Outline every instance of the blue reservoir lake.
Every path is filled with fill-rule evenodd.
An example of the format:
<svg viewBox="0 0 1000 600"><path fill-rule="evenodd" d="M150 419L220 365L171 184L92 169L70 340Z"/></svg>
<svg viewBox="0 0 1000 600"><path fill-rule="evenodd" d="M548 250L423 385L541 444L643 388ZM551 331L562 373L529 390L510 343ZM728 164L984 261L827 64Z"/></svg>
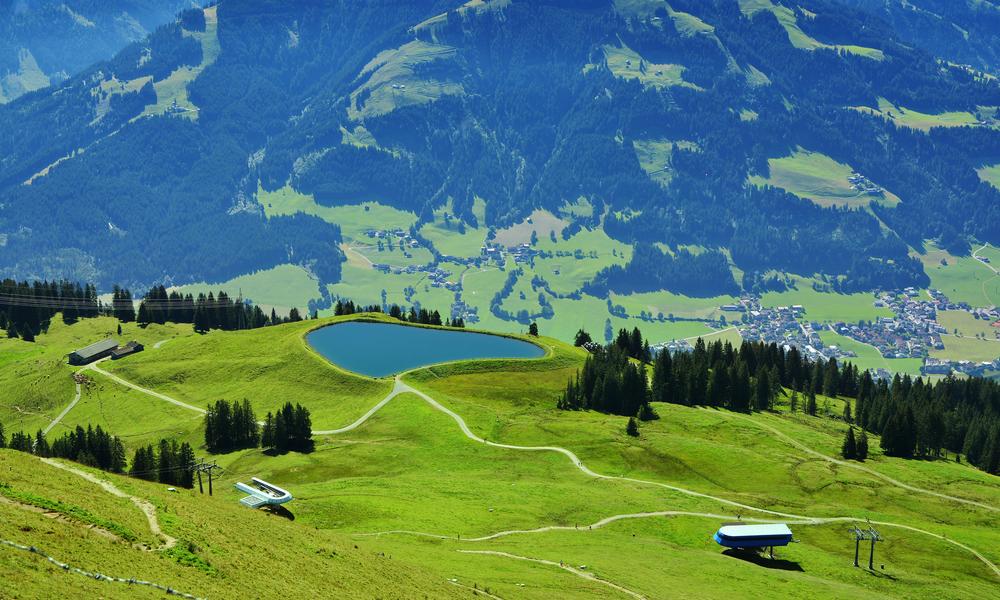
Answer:
<svg viewBox="0 0 1000 600"><path fill-rule="evenodd" d="M544 350L537 345L520 340L493 335L459 330L445 330L390 324L353 321L324 327L307 334L307 341L316 351L341 368L370 377L382 377L429 365L462 360L494 358L537 358L544 355Z"/></svg>

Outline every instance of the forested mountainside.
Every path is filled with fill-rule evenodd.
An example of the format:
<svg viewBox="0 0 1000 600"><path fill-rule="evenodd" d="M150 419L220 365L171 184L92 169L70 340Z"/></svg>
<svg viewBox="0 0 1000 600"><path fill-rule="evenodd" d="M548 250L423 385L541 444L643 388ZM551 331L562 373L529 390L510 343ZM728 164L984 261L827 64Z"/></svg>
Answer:
<svg viewBox="0 0 1000 600"><path fill-rule="evenodd" d="M98 61L110 58L127 45L143 39L159 26L172 20L181 10L204 4L195 0L0 0L0 103L9 102L24 94L62 81Z"/></svg>
<svg viewBox="0 0 1000 600"><path fill-rule="evenodd" d="M870 11L877 17L889 23L901 40L956 63L969 65L995 74L1000 72L1000 4L994 0L846 0L847 4Z"/></svg>
<svg viewBox="0 0 1000 600"><path fill-rule="evenodd" d="M930 239L958 254L968 252L970 241L1000 243L1000 192L976 172L1000 162L1000 84L989 75L935 56L939 48L908 42L914 33L852 1L812 0L537 0L280 2L276 0L223 1L207 10L193 10L126 50L53 88L0 108L0 238L3 274L25 277L69 276L108 285L216 281L284 263L302 264L325 282L338 281L342 259L339 227L316 216L270 213L260 195L276 191L310 198L320 207L375 201L430 218L444 206L465 224L499 227L519 222L538 208L569 215L568 206L588 204L563 234L596 227L637 248L632 263L597 274L589 290L671 289L699 275L690 294L729 293L740 286L732 272L821 274L835 290L928 284L922 265L909 254ZM779 173L786 158L826 160L849 173L857 191L832 202L822 189L798 190ZM485 200L485 212L476 217L476 199Z"/></svg>

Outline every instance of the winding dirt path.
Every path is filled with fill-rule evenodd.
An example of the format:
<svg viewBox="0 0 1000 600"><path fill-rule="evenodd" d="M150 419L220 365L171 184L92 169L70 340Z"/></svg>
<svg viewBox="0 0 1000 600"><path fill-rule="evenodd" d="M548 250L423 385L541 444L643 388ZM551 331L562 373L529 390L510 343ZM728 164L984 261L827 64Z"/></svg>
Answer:
<svg viewBox="0 0 1000 600"><path fill-rule="evenodd" d="M82 389L80 382L75 382L75 396L71 403L59 413L57 417L48 424L43 430L43 435L47 435L55 426L59 424L66 415L77 405L81 398Z"/></svg>
<svg viewBox="0 0 1000 600"><path fill-rule="evenodd" d="M499 551L475 550L458 550L459 553L477 555L489 555L530 562L557 567L581 578L607 586L635 598L644 600L645 596L609 581L598 577L588 572L570 566L566 564L542 559L527 557Z"/></svg>
<svg viewBox="0 0 1000 600"><path fill-rule="evenodd" d="M532 452L553 452L565 455L578 470L595 479L613 480L658 487L689 496L707 500L743 510L780 517L786 522L790 521L794 524L818 524L859 521L858 517L812 517L762 508L661 482L607 475L590 470L571 450L556 446L520 446L489 441L474 434L462 417L425 393L402 381L402 374L395 378L394 386L389 394L353 423L339 429L314 431L318 435L336 435L357 429L397 396L404 393L414 394L436 409L452 418L466 437L478 443L510 450ZM907 525L871 520L872 524L903 529L937 538L969 552L1000 577L1000 568L982 554L968 546L942 535ZM889 483L910 491L996 511L995 507L911 486L859 465L843 464L849 467L858 468ZM100 369L95 362L90 368L125 386L177 405L204 414L204 410L134 384ZM701 516L715 518L732 518L731 516L708 513L688 513L681 511L663 511L654 513L641 513L608 517L598 522L598 528L626 518L646 518L671 515ZM807 453L838 464L843 462L813 450L768 425L753 422L768 429ZM523 533L532 533L570 528L561 526L549 526L534 530L501 532L465 541L479 541ZM381 532L385 534L396 533L452 539L448 536L401 531L397 532ZM757 522L769 522L763 519L752 519Z"/></svg>
<svg viewBox="0 0 1000 600"><path fill-rule="evenodd" d="M180 401L163 394L154 391L137 385L119 377L100 368L97 363L93 363L87 368L106 377L119 384L159 399L198 413L205 414L207 410Z"/></svg>
<svg viewBox="0 0 1000 600"><path fill-rule="evenodd" d="M905 483L855 462L838 459L819 452L805 445L770 425L736 413L727 414L727 416L751 423L757 427L765 429L791 445L808 454L834 464L860 471L880 479L897 487L913 492L929 495L950 501L974 506L995 512L1000 512L1000 508L976 501L965 499L913 486Z"/></svg>
<svg viewBox="0 0 1000 600"><path fill-rule="evenodd" d="M50 458L41 458L42 461L49 465L69 472L99 486L112 495L130 500L145 515L152 533L163 541L162 549L169 549L176 545L177 540L163 532L160 526L155 506L147 500L125 493L113 484L90 473Z"/></svg>

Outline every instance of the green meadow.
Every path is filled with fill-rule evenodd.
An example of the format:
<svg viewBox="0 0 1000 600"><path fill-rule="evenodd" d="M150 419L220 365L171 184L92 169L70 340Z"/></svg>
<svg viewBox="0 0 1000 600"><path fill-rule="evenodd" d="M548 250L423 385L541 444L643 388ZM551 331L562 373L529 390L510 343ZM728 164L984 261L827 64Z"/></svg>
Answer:
<svg viewBox="0 0 1000 600"><path fill-rule="evenodd" d="M825 207L833 206L854 208L867 206L873 202L893 206L899 203L900 199L887 190L882 197L865 194L854 189L848 179L854 171L850 166L840 163L825 155L799 148L790 156L768 160L770 174L768 178L754 176L749 179L751 184L761 186L768 185L784 189L791 193Z"/></svg>
<svg viewBox="0 0 1000 600"><path fill-rule="evenodd" d="M234 278L226 282L212 284L202 283L188 284L173 289L181 293L194 295L211 293L216 294L220 291L224 291L232 298L241 297L261 306L267 312L273 307L284 315L292 306L304 311L309 299L319 297L318 281L308 272L298 265L287 264Z"/></svg>
<svg viewBox="0 0 1000 600"><path fill-rule="evenodd" d="M977 170L977 172L982 180L990 184L999 189L1000 189L1000 164L995 165L991 165L983 167Z"/></svg>
<svg viewBox="0 0 1000 600"><path fill-rule="evenodd" d="M862 107L856 107L857 110L883 117L891 120L898 125L921 131L927 132L934 127L952 127L975 126L977 122L975 115L969 112L961 111L951 111L935 114L922 113L893 103L887 99L879 97L878 102L878 108Z"/></svg>
<svg viewBox="0 0 1000 600"><path fill-rule="evenodd" d="M931 287L938 289L947 295L953 302L966 302L973 306L993 306L1000 305L1000 278L988 267L971 256L957 257L928 243L926 252L915 256L923 263L926 272L931 280Z"/></svg>
<svg viewBox="0 0 1000 600"><path fill-rule="evenodd" d="M603 479L587 475L562 453L496 447L469 438L454 419L415 393L401 393L352 431L317 435L314 453L271 456L256 449L213 456L224 469L211 497L105 474L99 476L154 504L164 534L180 539L178 551L135 549L101 532L125 532L156 547L142 514L126 500L100 491L79 495L92 485L22 454L0 451L0 465L14 491L0 489L0 495L57 507L55 519L33 512L29 502L0 500L0 538L35 544L80 567L159 581L201 596L238 597L247 590L293 589L290 598L335 595L398 597L488 594L500 598L717 597L736 579L751 595L789 597L987 597L1000 577L968 551L937 536L967 544L992 562L1000 561L997 512L968 503L998 504L1000 481L955 460L907 461L882 456L876 438L866 464L835 462L844 429L841 398L819 398L821 417L791 413L785 396L772 413L750 415L672 405L656 405L660 419L642 424L639 439L626 436L623 417L555 409L558 396L586 353L547 336L537 341L549 351L543 359L466 361L414 371L403 380L464 420L472 435L501 444L566 448ZM133 337L170 339L157 348L100 367L127 381L198 407L216 399L249 399L259 415L290 399L311 408L315 430L335 429L352 423L388 394L392 382L349 375L312 352L303 338L311 328L341 321L340 317L240 332L193 333L167 328L136 330ZM200 444L202 425L199 415L87 370L94 382L59 427L96 422L123 436L129 449L166 435ZM56 326L35 345L4 339L0 375L24 388L73 371L62 363L65 352L113 325L105 319ZM776 517L762 509L786 513L799 543L777 551L779 570L723 552L710 539L721 522ZM39 566L37 557L0 549L0 571L27 590L92 592L92 581ZM244 508L231 484L257 475L292 490L291 520ZM868 518L883 523L875 574L851 566L852 548L845 529ZM143 597L144 590L104 586L102 595ZM59 410L73 397L71 383L48 409ZM904 488L896 482L957 497L951 500Z"/></svg>
<svg viewBox="0 0 1000 600"><path fill-rule="evenodd" d="M813 289L808 279L796 278L797 289L780 292L767 292L761 298L761 306L769 307L800 305L806 307L805 319L811 322L856 322L860 320L875 320L881 317L889 317L894 315L887 307L874 307L875 297L873 293L839 294L820 292Z"/></svg>
<svg viewBox="0 0 1000 600"><path fill-rule="evenodd" d="M819 331L819 336L827 346L836 346L841 349L854 352L857 356L846 360L852 363L860 369L885 369L891 372L907 373L913 376L919 376L922 359L888 359L882 356L877 348L829 330Z"/></svg>
<svg viewBox="0 0 1000 600"><path fill-rule="evenodd" d="M879 61L884 60L885 56L881 50L855 45L832 45L821 42L808 35L799 27L796 16L793 10L785 6L775 4L770 0L739 0L740 9L746 16L751 17L759 11L771 11L786 31L790 42L797 48L804 50L826 49L842 51Z"/></svg>

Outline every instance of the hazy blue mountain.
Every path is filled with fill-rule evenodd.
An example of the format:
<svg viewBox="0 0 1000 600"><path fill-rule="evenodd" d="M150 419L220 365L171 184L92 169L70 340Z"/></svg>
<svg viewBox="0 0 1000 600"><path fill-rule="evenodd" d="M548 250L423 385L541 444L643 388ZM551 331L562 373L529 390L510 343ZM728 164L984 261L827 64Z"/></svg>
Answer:
<svg viewBox="0 0 1000 600"><path fill-rule="evenodd" d="M613 237L638 247L632 265L603 272L587 288L595 293L665 287L700 295L736 290L727 260L746 273L821 273L836 290L926 284L927 276L909 253L930 238L961 254L973 239L1000 244L1000 191L980 179L976 169L1000 162L1000 132L992 119L1000 102L997 80L941 61L877 14L827 0L776 3L729 0L497 0L468 3L439 0L320 1L224 0L215 9L191 11L120 53L50 89L0 108L0 271L21 276L70 276L110 283L214 281L288 262L305 265L326 282L338 280L342 258L337 226L309 216L266 218L257 190L291 189L327 206L374 200L430 218L432 210L450 203L457 218L475 224L474 199L486 200L485 223L496 228L519 221L538 207L555 212L584 198L594 210L571 227L602 227ZM781 157L806 170L819 163L841 172L834 191L810 188L809 178L788 182ZM970 127L923 128L945 111L967 115ZM667 258L657 246L705 248ZM864 177L854 193L846 181L852 169Z"/></svg>
<svg viewBox="0 0 1000 600"><path fill-rule="evenodd" d="M994 0L846 0L847 3L867 10L889 23L901 40L918 46L933 54L959 64L965 64L994 73L1000 73L1000 4Z"/></svg>
<svg viewBox="0 0 1000 600"><path fill-rule="evenodd" d="M0 103L8 102L27 92L33 91L61 81L100 60L107 60L128 44L145 38L152 30L174 18L181 10L199 5L195 0L0 0Z"/></svg>

